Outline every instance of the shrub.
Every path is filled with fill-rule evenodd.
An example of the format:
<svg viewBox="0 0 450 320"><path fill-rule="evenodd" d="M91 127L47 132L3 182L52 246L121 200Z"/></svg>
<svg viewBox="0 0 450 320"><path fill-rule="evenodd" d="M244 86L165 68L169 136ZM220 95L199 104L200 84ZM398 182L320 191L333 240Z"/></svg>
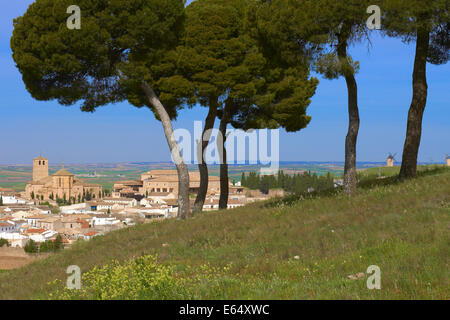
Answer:
<svg viewBox="0 0 450 320"><path fill-rule="evenodd" d="M82 288L79 290L71 290L66 288L62 290L57 290L49 296L52 299L82 299L97 300L132 299L130 300L143 299L186 299L189 295L185 285L187 280L176 277L172 267L158 264L154 256L148 255L129 260L123 264L115 261L102 267L95 267L82 275Z"/></svg>
<svg viewBox="0 0 450 320"><path fill-rule="evenodd" d="M38 251L38 246L36 242L34 240L30 239L26 244L24 248L24 251L28 253L37 253Z"/></svg>
<svg viewBox="0 0 450 320"><path fill-rule="evenodd" d="M56 251L64 248L63 242L62 240L62 236L59 234L58 234L53 244L54 246L54 250Z"/></svg>
<svg viewBox="0 0 450 320"><path fill-rule="evenodd" d="M39 252L50 252L55 251L54 245L53 241L49 240L47 240L41 244L39 250Z"/></svg>
<svg viewBox="0 0 450 320"><path fill-rule="evenodd" d="M4 245L9 246L9 243L6 239L0 238L0 247L3 247Z"/></svg>

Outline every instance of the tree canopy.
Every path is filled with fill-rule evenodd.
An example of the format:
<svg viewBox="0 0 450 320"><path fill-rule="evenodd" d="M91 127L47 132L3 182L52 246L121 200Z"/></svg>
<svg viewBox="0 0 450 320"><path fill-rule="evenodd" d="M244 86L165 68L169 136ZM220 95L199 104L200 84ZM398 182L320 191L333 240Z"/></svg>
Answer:
<svg viewBox="0 0 450 320"><path fill-rule="evenodd" d="M366 11L371 1L352 0L348 1L318 0L313 1L307 0L292 1L288 0L275 0L271 1L255 1L253 17L256 33L269 56L278 64L290 66L302 66L307 58L314 70L328 79L345 78L347 85L349 99L348 103L349 125L345 145L345 167L344 182L346 192L352 194L356 189L356 143L359 130L359 117L357 91L357 86L355 75L359 69L359 63L353 60L347 51L350 45L369 37L369 30L366 24L368 16Z"/></svg>
<svg viewBox="0 0 450 320"><path fill-rule="evenodd" d="M305 127L311 119L306 113L306 109L319 81L309 77L309 66L306 64L287 67L273 63L269 57L265 56L256 39L252 36L247 18L251 1L247 0L197 0L188 6L186 12L186 25L182 44L168 56L171 60L170 65L177 70L176 74L189 82L194 89L194 99L188 100L209 108L205 129L211 129L214 123L211 119L217 116L221 119L221 135L225 137L225 131L228 124L232 124L236 128L247 129L268 127L273 128L284 127L289 131L297 131ZM228 184L226 169L222 175L222 192ZM207 174L206 165L199 166L201 175ZM223 148L221 163L227 157ZM225 143L225 138L220 143L219 150ZM221 198L225 199L229 196L225 192ZM202 154L206 147L207 143L202 146Z"/></svg>
<svg viewBox="0 0 450 320"><path fill-rule="evenodd" d="M21 73L27 89L36 100L56 100L63 105L72 105L80 101L82 111L93 112L97 107L121 101L127 101L137 107L149 107L162 123L168 144L179 174L179 217L184 218L189 213L189 176L173 133L171 118L175 118L179 109L183 107L192 90L190 83L174 73L168 59L167 54L178 45L183 33L185 18L184 0L131 0L125 2L121 0L81 0L76 3L82 10L82 21L80 30L70 30L67 26L67 8L71 5L71 1L36 0L23 16L14 20L14 28L11 44L14 60Z"/></svg>
<svg viewBox="0 0 450 320"><path fill-rule="evenodd" d="M130 0L125 3L120 0L99 0L95 1L81 0L76 3L82 8L82 25L80 30L69 30L66 26L67 15L66 11L71 1L38 0L32 3L24 15L14 20L14 28L11 44L14 60L23 77L27 89L36 100L56 100L63 105L72 105L81 100L83 111L94 111L97 107L112 103L126 100L138 107L146 106L151 107L141 89L141 80L147 81L154 89L172 116L176 116L176 109L183 105L173 94L173 89L166 93L164 89L172 85L168 83L167 74L164 62L166 50L176 46L182 33L185 17L183 0ZM187 89L182 83L178 83L179 90Z"/></svg>
<svg viewBox="0 0 450 320"><path fill-rule="evenodd" d="M384 0L381 5L383 10L382 26L384 31L388 36L400 38L404 42L408 43L412 41L416 41L420 30L425 30L429 32L430 36L429 47L427 53L427 62L434 64L446 64L450 59L450 2L447 0L430 0L425 2L418 0Z"/></svg>

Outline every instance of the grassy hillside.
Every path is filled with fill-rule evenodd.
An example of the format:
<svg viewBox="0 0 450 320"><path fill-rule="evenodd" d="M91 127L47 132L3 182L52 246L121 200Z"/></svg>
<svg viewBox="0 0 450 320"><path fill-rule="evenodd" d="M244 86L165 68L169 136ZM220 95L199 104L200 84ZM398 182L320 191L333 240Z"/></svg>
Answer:
<svg viewBox="0 0 450 320"><path fill-rule="evenodd" d="M350 198L341 193L314 196L307 199L258 203L242 208L221 212L203 213L187 221L168 220L158 223L142 225L110 233L87 242L76 243L73 248L19 269L0 273L0 299L13 299L46 298L55 288L49 282L59 278L65 283L65 270L70 265L79 265L83 272L108 264L114 259L119 263L148 254L158 258L156 265L151 258L134 261L122 268L109 267L110 277L96 278L108 284L109 293L90 291L90 298L112 297L121 298L288 299L450 299L448 276L450 251L450 170L441 167L422 171L417 179L401 183L392 178L363 181L355 197ZM117 288L132 285L131 277L122 273L138 270L152 278L154 290L138 292L137 296L123 290L115 295L110 294ZM381 290L367 290L366 279L350 280L346 276L366 271L369 265L378 265L381 270Z"/></svg>

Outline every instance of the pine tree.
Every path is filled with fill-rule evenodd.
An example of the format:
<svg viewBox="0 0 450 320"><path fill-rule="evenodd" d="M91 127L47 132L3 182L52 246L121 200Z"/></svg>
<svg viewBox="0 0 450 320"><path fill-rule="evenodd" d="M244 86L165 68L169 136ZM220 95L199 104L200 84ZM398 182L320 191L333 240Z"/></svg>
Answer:
<svg viewBox="0 0 450 320"><path fill-rule="evenodd" d="M450 5L448 0L384 0L381 5L384 13L382 21L382 28L387 35L398 38L407 43L416 41L415 57L413 75L413 96L408 114L406 138L404 144L399 179L405 179L415 177L417 172L417 162L422 130L422 120L427 101L428 87L426 76L426 69L427 63L438 65L447 63L450 59Z"/></svg>
<svg viewBox="0 0 450 320"><path fill-rule="evenodd" d="M66 29L67 7L59 1L36 0L28 8L25 14L14 20L13 35L10 42L14 61L22 76L25 86L34 99L43 101L56 100L63 105L81 105L82 111L93 112L99 107L125 101L139 108L146 107L161 122L167 142L178 172L179 194L178 218L186 218L190 213L189 190L189 173L182 157L179 145L173 137L174 133L172 119L176 118L178 111L185 106L184 97L190 94L177 95L179 91L191 88L188 82L176 75L167 63L168 56L179 44L184 32L185 12L185 0L150 0L104 1L78 0L76 4L83 10L83 27L77 31ZM172 93L171 88L177 88L177 94ZM65 63L61 63L62 56Z"/></svg>
<svg viewBox="0 0 450 320"><path fill-rule="evenodd" d="M291 66L296 66L303 63L304 59L299 58L298 52L303 50L310 60L316 71L328 79L335 79L342 77L346 80L348 95L348 108L349 120L348 131L345 143L345 171L344 175L345 191L350 194L354 193L356 189L356 145L359 128L359 114L357 96L357 86L355 75L359 69L359 63L354 61L348 53L348 49L351 45L368 37L367 19L366 8L373 3L369 0L348 0L344 1L328 0L300 0L294 1L286 0L258 1L253 13L258 34L267 51L270 52L274 61L280 60Z"/></svg>

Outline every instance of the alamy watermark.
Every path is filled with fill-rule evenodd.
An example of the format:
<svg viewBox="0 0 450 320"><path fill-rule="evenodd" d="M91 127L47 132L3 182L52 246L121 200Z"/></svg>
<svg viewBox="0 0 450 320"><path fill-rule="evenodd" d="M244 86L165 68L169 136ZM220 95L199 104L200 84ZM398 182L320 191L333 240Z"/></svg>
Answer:
<svg viewBox="0 0 450 320"><path fill-rule="evenodd" d="M81 288L81 270L79 266L75 265L72 265L67 268L66 273L70 275L67 279L66 284L67 288L70 289L75 289L80 290Z"/></svg>
<svg viewBox="0 0 450 320"><path fill-rule="evenodd" d="M72 15L68 17L66 24L68 29L72 30L76 29L77 30L81 29L81 10L79 6L75 5L72 5L68 7L66 13Z"/></svg>
<svg viewBox="0 0 450 320"><path fill-rule="evenodd" d="M238 129L227 129L225 138L226 160L223 154L222 147L224 138L221 132L215 128L211 129L204 134L202 139L203 128L202 121L194 121L193 136L189 130L183 128L174 130L174 137L184 162L188 164L198 164L204 161L208 164L221 164L225 163L232 164L258 164L271 167L262 169L262 173L269 173L277 172L279 168L279 129L254 129L246 131ZM203 139L209 143L202 156L201 147ZM177 164L177 155L172 151L172 161Z"/></svg>
<svg viewBox="0 0 450 320"><path fill-rule="evenodd" d="M372 265L367 268L366 272L367 274L371 274L368 278L366 284L368 289L371 290L376 289L380 290L381 288L381 271L379 266L375 265Z"/></svg>
<svg viewBox="0 0 450 320"><path fill-rule="evenodd" d="M367 27L371 30L375 29L380 31L381 27L381 8L377 5L371 5L367 8L366 13L371 14L366 23ZM77 30L81 29L81 10L79 6L75 5L72 5L67 8L67 14L72 14L68 18L66 24L68 29L73 30Z"/></svg>
<svg viewBox="0 0 450 320"><path fill-rule="evenodd" d="M380 30L381 28L381 10L379 6L375 5L372 5L368 7L366 12L369 14L372 14L368 19L366 23L367 27L371 30L375 29Z"/></svg>

